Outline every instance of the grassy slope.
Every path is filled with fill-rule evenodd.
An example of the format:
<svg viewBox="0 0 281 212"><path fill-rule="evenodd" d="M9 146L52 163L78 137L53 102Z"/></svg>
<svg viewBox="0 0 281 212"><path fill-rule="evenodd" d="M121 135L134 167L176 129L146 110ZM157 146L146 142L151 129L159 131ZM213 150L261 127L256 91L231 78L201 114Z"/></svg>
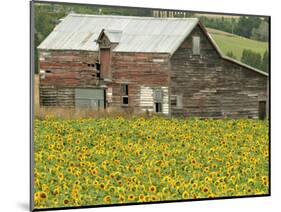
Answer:
<svg viewBox="0 0 281 212"><path fill-rule="evenodd" d="M256 52L260 53L262 57L264 53L268 48L268 43L266 42L262 42L254 40L249 39L229 33L224 32L219 30L208 28L207 29L207 30L215 41L223 53L226 55L227 52L232 51L238 60L240 60L242 55L243 49L249 49Z"/></svg>

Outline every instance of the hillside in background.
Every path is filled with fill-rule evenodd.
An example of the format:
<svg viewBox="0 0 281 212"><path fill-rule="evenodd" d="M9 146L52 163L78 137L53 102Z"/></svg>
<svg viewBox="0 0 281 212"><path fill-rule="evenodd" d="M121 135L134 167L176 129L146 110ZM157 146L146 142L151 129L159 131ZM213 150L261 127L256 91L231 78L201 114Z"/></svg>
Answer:
<svg viewBox="0 0 281 212"><path fill-rule="evenodd" d="M208 33L209 33L219 47L223 54L227 55L227 53L232 52L236 59L241 60L243 49L247 49L260 54L261 55L263 55L267 50L268 52L268 43L266 42L257 41L252 39L250 39L236 35L211 28L207 28Z"/></svg>

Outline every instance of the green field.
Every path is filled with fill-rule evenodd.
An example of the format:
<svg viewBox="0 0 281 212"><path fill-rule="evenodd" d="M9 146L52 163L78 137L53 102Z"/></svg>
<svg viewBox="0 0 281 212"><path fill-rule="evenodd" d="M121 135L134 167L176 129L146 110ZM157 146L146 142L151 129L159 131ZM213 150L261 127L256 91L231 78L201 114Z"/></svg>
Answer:
<svg viewBox="0 0 281 212"><path fill-rule="evenodd" d="M264 53L268 48L268 43L245 38L240 36L214 29L208 28L207 29L211 36L219 47L223 54L227 55L227 52L232 51L235 56L238 60L241 60L243 49L249 49L255 52L257 52L261 54L262 57Z"/></svg>

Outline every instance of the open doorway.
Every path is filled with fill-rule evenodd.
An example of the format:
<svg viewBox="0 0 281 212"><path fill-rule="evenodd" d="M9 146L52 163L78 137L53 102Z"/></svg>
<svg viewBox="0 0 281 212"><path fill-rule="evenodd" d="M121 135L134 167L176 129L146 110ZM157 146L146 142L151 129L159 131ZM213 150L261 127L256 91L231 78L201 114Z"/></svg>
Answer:
<svg viewBox="0 0 281 212"><path fill-rule="evenodd" d="M266 117L266 101L259 101L258 110L259 115L259 119L264 120Z"/></svg>

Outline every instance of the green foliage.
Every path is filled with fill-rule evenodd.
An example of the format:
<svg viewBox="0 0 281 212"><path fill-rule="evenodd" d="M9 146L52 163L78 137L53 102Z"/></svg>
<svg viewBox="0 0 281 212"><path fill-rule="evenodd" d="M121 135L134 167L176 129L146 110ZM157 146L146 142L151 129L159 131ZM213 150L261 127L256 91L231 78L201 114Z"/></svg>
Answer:
<svg viewBox="0 0 281 212"><path fill-rule="evenodd" d="M243 50L241 61L251 66L256 68L261 69L261 64L262 66L261 60L261 56L260 54L247 49Z"/></svg>
<svg viewBox="0 0 281 212"><path fill-rule="evenodd" d="M269 27L267 22L263 21L263 23L262 21L258 28L254 28L252 31L252 35L251 38L256 40L267 41L268 41L269 33L268 27Z"/></svg>
<svg viewBox="0 0 281 212"><path fill-rule="evenodd" d="M201 22L202 22L204 26L211 28L217 29L223 31L231 33L234 33L234 29L236 28L237 24L237 20L233 18L223 18L225 17L219 18L209 18L205 16L203 16L199 18Z"/></svg>
<svg viewBox="0 0 281 212"><path fill-rule="evenodd" d="M226 56L230 57L234 59L237 59L233 53L232 51L228 51L226 55Z"/></svg>
<svg viewBox="0 0 281 212"><path fill-rule="evenodd" d="M223 17L219 18L215 17L215 18L211 17L201 16L199 19L205 26L211 28L216 29L245 37L261 41L267 41L269 32L268 28L268 24L267 20L262 20L260 17L256 16L242 16L238 19L239 18L225 18Z"/></svg>
<svg viewBox="0 0 281 212"><path fill-rule="evenodd" d="M268 72L269 59L268 52L269 51L265 51L262 57L261 54L254 52L250 50L244 50L242 56L241 61L249 65L264 71L267 72Z"/></svg>
<svg viewBox="0 0 281 212"><path fill-rule="evenodd" d="M266 51L263 56L261 67L262 70L266 72L268 72L269 68L269 58L268 51Z"/></svg>
<svg viewBox="0 0 281 212"><path fill-rule="evenodd" d="M252 30L255 28L258 28L261 22L261 19L259 17L255 16L241 16L239 19L237 26L235 30L235 33L241 36L243 36L249 38L250 38L252 34Z"/></svg>
<svg viewBox="0 0 281 212"><path fill-rule="evenodd" d="M223 32L223 31L207 28L208 31L219 47L224 54L227 55L227 54L230 50L236 58L236 59L241 61L242 53L244 49L249 49L254 52L256 52L262 55L264 54L264 52L268 50L268 43L245 38L232 34Z"/></svg>

